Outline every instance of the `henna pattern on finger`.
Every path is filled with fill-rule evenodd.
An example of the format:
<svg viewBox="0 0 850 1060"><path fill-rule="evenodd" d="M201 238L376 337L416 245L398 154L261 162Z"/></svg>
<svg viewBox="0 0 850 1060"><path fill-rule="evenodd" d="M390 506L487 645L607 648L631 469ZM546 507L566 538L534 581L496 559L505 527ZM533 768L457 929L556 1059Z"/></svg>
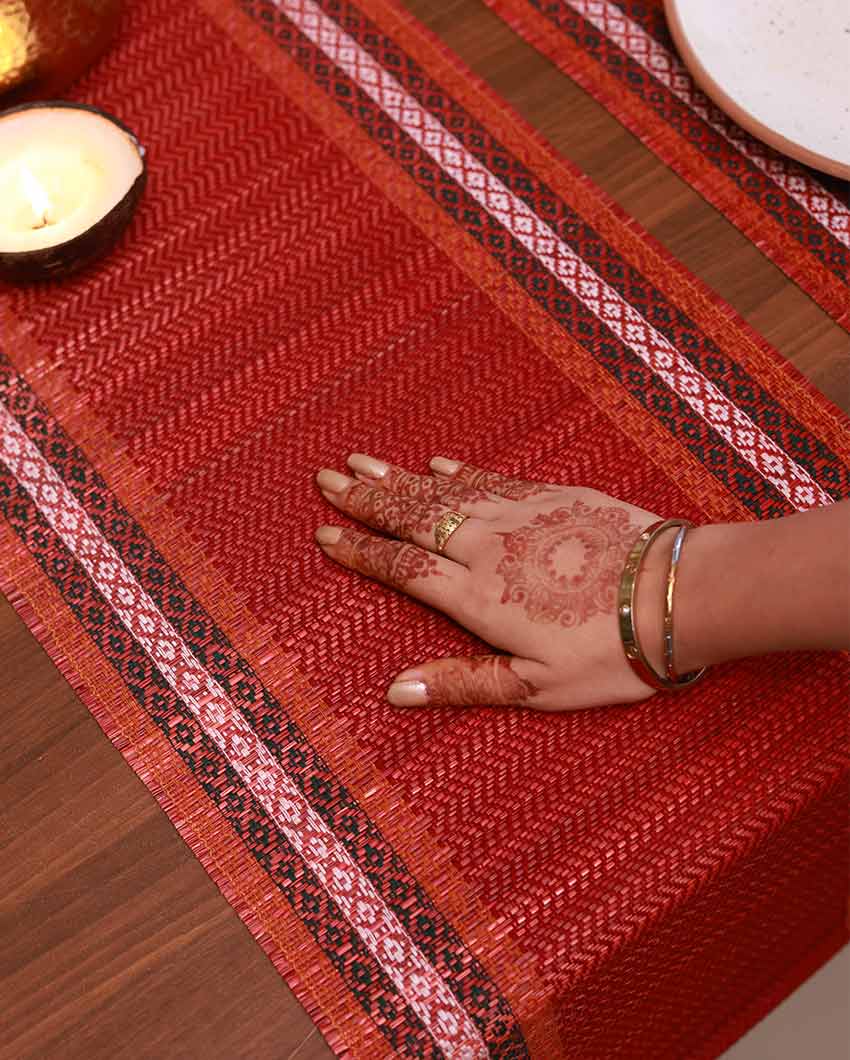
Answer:
<svg viewBox="0 0 850 1060"><path fill-rule="evenodd" d="M433 532L434 527L445 510L438 504L429 504L414 500L359 482L349 490L343 506L348 513L371 526L405 540L410 540L417 534L426 535Z"/></svg>
<svg viewBox="0 0 850 1060"><path fill-rule="evenodd" d="M378 480L380 484L379 488L402 497L427 502L438 502L448 506L462 504L490 503L493 498L483 491L450 479L415 474L394 465L389 465L387 472Z"/></svg>
<svg viewBox="0 0 850 1060"><path fill-rule="evenodd" d="M476 658L459 659L454 663L441 664L426 680L428 705L506 705L522 703L537 693L538 689L533 683L521 677L512 669L510 657L496 655Z"/></svg>
<svg viewBox="0 0 850 1060"><path fill-rule="evenodd" d="M507 477L496 473L477 468L472 465L464 464L451 479L452 482L464 483L472 488L516 501L526 500L552 492L553 487L548 484Z"/></svg>
<svg viewBox="0 0 850 1060"><path fill-rule="evenodd" d="M352 569L392 587L406 590L414 580L440 575L438 557L414 545L372 536L345 528L334 548L334 554L338 561Z"/></svg>
<svg viewBox="0 0 850 1060"><path fill-rule="evenodd" d="M495 572L505 580L501 603L521 603L530 621L538 623L556 623L567 628L580 625L596 615L614 612L623 563L641 528L631 522L628 511L615 505L593 508L576 500L572 505L539 514L531 523L501 535L504 551Z"/></svg>

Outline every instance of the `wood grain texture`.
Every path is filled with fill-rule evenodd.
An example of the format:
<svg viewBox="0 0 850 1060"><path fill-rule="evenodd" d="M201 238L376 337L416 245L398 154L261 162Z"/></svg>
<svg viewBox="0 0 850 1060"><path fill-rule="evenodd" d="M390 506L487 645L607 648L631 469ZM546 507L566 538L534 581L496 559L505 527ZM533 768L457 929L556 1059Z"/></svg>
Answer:
<svg viewBox="0 0 850 1060"><path fill-rule="evenodd" d="M0 782L3 791L0 848L0 1060L188 1057L317 1060L332 1055L298 1003L142 785L6 603L0 606L0 697L6 738L0 750ZM727 300L836 404L850 412L850 353L847 336L729 223L650 153L609 114L476 0L406 0L406 4L563 153L586 172L679 258Z"/></svg>
<svg viewBox="0 0 850 1060"><path fill-rule="evenodd" d="M0 751L0 784L3 794L0 840L0 1056L5 1060L63 1058L268 1057L313 1060L331 1055L300 1006L148 792L6 602L0 598L0 702L4 717L4 741Z"/></svg>

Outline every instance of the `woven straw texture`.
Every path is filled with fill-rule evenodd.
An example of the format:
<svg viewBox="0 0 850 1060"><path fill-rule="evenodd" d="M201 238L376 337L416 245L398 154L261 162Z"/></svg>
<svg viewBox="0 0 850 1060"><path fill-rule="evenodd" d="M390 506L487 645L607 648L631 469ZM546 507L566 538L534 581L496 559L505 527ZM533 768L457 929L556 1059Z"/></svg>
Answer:
<svg viewBox="0 0 850 1060"><path fill-rule="evenodd" d="M850 328L850 190L846 182L823 174L787 158L740 128L698 88L676 51L667 26L663 0L483 0L527 40L592 95L666 164L698 191L844 328Z"/></svg>
<svg viewBox="0 0 850 1060"><path fill-rule="evenodd" d="M850 495L848 424L735 316L546 145L391 0L202 0L131 3L121 41L76 92L122 116L148 148L147 195L120 249L98 267L58 286L3 291L0 391L0 584L343 1057L713 1057L842 944L846 885L846 659L839 655L788 655L722 667L693 691L640 706L556 715L497 709L396 711L383 700L387 681L415 661L481 649L443 616L328 564L311 539L329 512L311 482L315 470L362 449L420 470L437 451L523 477L586 483L658 512L703 521L776 517Z"/></svg>

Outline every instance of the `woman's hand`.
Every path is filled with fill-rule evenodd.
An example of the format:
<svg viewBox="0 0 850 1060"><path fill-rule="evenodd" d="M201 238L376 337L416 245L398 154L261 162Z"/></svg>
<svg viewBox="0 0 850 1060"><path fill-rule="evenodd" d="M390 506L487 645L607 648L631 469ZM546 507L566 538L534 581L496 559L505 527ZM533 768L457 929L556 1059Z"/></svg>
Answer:
<svg viewBox="0 0 850 1060"><path fill-rule="evenodd" d="M347 460L355 478L325 469L316 478L325 498L343 512L388 536L329 526L320 527L315 538L330 558L437 608L504 653L424 662L398 675L387 696L397 706L425 705L519 704L550 710L639 701L654 691L635 676L626 661L620 639L616 611L617 591L625 559L640 532L659 517L591 489L521 481L439 457L430 462L434 475L421 476L358 453ZM434 526L450 509L468 517L450 537L442 555L436 552ZM638 632L644 644L658 644L660 665L660 601L645 614L657 614L658 622L638 616ZM647 567L640 577L651 586L640 593L658 597L664 572Z"/></svg>

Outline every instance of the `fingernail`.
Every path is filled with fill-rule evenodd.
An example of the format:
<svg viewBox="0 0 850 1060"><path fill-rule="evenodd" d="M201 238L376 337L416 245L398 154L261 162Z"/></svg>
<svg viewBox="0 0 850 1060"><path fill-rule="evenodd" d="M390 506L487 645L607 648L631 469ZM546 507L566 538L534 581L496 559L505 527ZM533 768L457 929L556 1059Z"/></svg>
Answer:
<svg viewBox="0 0 850 1060"><path fill-rule="evenodd" d="M427 701L427 687L423 681L397 680L387 690L387 700L394 706L403 707L424 705Z"/></svg>
<svg viewBox="0 0 850 1060"><path fill-rule="evenodd" d="M333 470L327 469L323 469L316 475L316 481L321 489L333 493L337 493L346 489L353 484L353 480L347 476Z"/></svg>
<svg viewBox="0 0 850 1060"><path fill-rule="evenodd" d="M454 475L462 466L460 462L443 457L437 456L430 461L430 469L439 474L449 476Z"/></svg>
<svg viewBox="0 0 850 1060"><path fill-rule="evenodd" d="M315 532L315 540L321 546L328 546L336 544L339 540L342 534L342 528L331 526L321 526Z"/></svg>
<svg viewBox="0 0 850 1060"><path fill-rule="evenodd" d="M370 478L382 478L388 470L389 466L388 464L373 457L360 453L353 453L348 457L347 462L348 466L356 472Z"/></svg>
<svg viewBox="0 0 850 1060"><path fill-rule="evenodd" d="M421 681L422 677L421 670L417 667L407 669L395 676L394 683L400 682Z"/></svg>

